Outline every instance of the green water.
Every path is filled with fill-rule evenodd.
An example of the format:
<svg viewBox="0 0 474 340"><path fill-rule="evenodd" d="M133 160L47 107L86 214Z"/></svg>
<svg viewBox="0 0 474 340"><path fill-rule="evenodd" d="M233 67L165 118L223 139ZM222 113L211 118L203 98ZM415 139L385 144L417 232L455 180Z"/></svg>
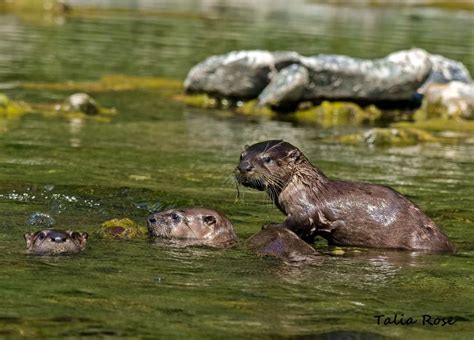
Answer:
<svg viewBox="0 0 474 340"><path fill-rule="evenodd" d="M72 120L31 114L7 123L0 134L0 337L30 336L41 337L115 336L134 337L275 337L332 336L340 334L362 338L472 338L474 331L474 241L474 145L427 145L399 148L371 148L322 143L320 138L334 132L283 122L224 115L218 112L190 109L163 96L157 90L92 93L99 102L120 112L108 123L86 120ZM69 18L61 25L7 13L0 14L0 82L90 80L112 73L182 79L191 65L209 55L242 48L293 49L308 54L323 52L374 57L414 45L464 61L473 74L472 12L417 10L353 9L305 4L305 8L268 6L249 11L231 6L200 7L193 2L171 8L173 15L140 15L134 12ZM272 259L260 259L241 248L226 250L164 248L146 241L103 241L91 236L86 251L78 256L51 258L26 256L23 233L36 229L25 222L33 212L49 213L55 218L57 227L92 232L102 221L127 216L142 224L149 210L169 206L204 206L221 210L232 220L242 241L258 230L262 223L284 219L263 194L246 190L245 198L235 203L236 193L231 176L243 145L270 138L283 138L301 147L309 158L332 177L380 183L392 186L419 204L446 232L460 251L455 255L434 255L364 250L339 256L326 255L320 263L306 266L289 265ZM12 88L2 90L13 99L39 103L61 101L68 92ZM377 326L374 315L396 313L421 319L416 326ZM445 327L420 325L422 314L457 317L457 324ZM321 240L317 246L327 254L329 250Z"/></svg>

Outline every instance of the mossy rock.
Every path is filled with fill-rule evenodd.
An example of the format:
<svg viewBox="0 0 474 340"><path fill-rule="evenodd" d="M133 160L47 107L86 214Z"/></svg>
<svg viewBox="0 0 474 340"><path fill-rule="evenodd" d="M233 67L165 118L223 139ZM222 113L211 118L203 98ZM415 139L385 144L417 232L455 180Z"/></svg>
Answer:
<svg viewBox="0 0 474 340"><path fill-rule="evenodd" d="M378 108L373 105L363 108L354 103L346 102L330 102L326 101L317 106L309 108L301 109L289 114L277 113L265 106L258 105L258 100L252 100L245 102L238 101L234 102L230 100L213 98L205 94L203 95L178 95L173 98L190 106L205 109L218 109L231 110L236 113L248 116L255 116L271 118L279 116L288 120L305 123L316 124L326 128L343 125L350 125L371 124L381 119L382 113ZM305 107L306 103L301 107Z"/></svg>
<svg viewBox="0 0 474 340"><path fill-rule="evenodd" d="M142 238L146 237L147 233L147 229L144 227L137 224L128 218L121 219L113 219L105 222L101 224L99 228L95 233L99 238L108 239L119 239L126 240L138 238Z"/></svg>
<svg viewBox="0 0 474 340"><path fill-rule="evenodd" d="M31 109L27 104L20 102L13 101L4 94L0 93L0 118L13 119L23 115Z"/></svg>
<svg viewBox="0 0 474 340"><path fill-rule="evenodd" d="M419 129L411 128L374 128L362 133L360 133L347 135L336 137L336 140L344 144L360 144L362 143L377 146L400 146L415 145L419 143L430 143L441 141L428 132Z"/></svg>
<svg viewBox="0 0 474 340"><path fill-rule="evenodd" d="M299 110L293 113L292 115L296 121L316 124L326 128L348 125L353 125L372 124L380 120L382 116L382 112L378 108L373 105L363 108L354 103L348 102L335 102L324 101L320 105L303 110Z"/></svg>

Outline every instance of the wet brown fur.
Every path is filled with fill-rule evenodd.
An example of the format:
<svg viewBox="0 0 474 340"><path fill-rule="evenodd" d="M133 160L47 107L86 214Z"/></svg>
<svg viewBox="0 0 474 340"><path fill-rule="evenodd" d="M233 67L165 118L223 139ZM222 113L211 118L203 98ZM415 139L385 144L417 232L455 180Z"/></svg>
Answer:
<svg viewBox="0 0 474 340"><path fill-rule="evenodd" d="M70 254L77 253L85 249L88 237L88 234L67 230L67 231L51 229L48 229L30 233L23 234L26 241L27 250L30 254L41 255L51 255Z"/></svg>
<svg viewBox="0 0 474 340"><path fill-rule="evenodd" d="M153 214L147 217L147 225L151 238L174 240L180 241L184 245L203 245L215 247L225 247L233 245L239 241L231 223L224 215L214 210L202 208L189 208L185 209L173 209Z"/></svg>
<svg viewBox="0 0 474 340"><path fill-rule="evenodd" d="M267 141L252 145L242 153L240 163L236 170L237 181L243 185L267 192L275 204L288 217L285 221L274 226L285 227L292 230L306 241L313 242L316 236L323 236L330 244L368 247L453 252L454 247L443 232L412 202L396 191L386 186L356 182L333 180L324 175L318 168L312 165L299 149L288 143L281 141Z"/></svg>

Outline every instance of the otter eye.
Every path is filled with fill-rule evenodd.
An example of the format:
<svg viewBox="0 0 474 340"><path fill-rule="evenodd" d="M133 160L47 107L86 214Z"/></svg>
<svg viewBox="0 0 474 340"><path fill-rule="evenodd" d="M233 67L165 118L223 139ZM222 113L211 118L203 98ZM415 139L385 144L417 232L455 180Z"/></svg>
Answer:
<svg viewBox="0 0 474 340"><path fill-rule="evenodd" d="M264 162L264 163L268 163L272 162L272 159L268 156L263 156L262 159Z"/></svg>
<svg viewBox="0 0 474 340"><path fill-rule="evenodd" d="M172 214L170 215L173 221L177 221L181 218L180 217L177 213L173 212L174 213L170 213Z"/></svg>
<svg viewBox="0 0 474 340"><path fill-rule="evenodd" d="M47 236L43 233L41 233L38 235L38 239L40 240L44 240L46 237Z"/></svg>

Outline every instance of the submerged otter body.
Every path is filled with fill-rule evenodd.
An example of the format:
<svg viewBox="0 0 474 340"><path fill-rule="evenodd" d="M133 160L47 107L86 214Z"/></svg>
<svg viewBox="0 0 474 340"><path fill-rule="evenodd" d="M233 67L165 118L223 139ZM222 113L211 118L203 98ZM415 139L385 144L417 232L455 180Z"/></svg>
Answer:
<svg viewBox="0 0 474 340"><path fill-rule="evenodd" d="M279 209L288 216L282 224L273 225L291 229L306 241L313 242L316 236L323 236L330 244L369 247L452 252L455 248L431 219L427 216L412 202L391 188L379 185L328 179L318 168L312 165L299 149L288 143L278 140L256 143L249 147L242 153L239 166L236 170L236 178L242 185L267 192Z"/></svg>
<svg viewBox="0 0 474 340"><path fill-rule="evenodd" d="M66 231L50 229L43 230L33 233L27 233L24 235L27 245L27 251L32 254L39 255L53 255L72 254L80 252L85 248L88 237L88 233L82 233L71 231Z"/></svg>
<svg viewBox="0 0 474 340"><path fill-rule="evenodd" d="M152 238L158 238L172 240L176 241L184 245L203 245L215 247L223 247L230 246L238 242L238 238L230 221L224 216L215 210L200 208L190 208L186 209L173 209L153 214L148 217L147 221L147 225L149 233Z"/></svg>
<svg viewBox="0 0 474 340"><path fill-rule="evenodd" d="M295 233L288 229L284 228L266 228L251 236L246 242L247 248L262 256L268 256L291 261L314 260L320 255L315 249L296 235Z"/></svg>

